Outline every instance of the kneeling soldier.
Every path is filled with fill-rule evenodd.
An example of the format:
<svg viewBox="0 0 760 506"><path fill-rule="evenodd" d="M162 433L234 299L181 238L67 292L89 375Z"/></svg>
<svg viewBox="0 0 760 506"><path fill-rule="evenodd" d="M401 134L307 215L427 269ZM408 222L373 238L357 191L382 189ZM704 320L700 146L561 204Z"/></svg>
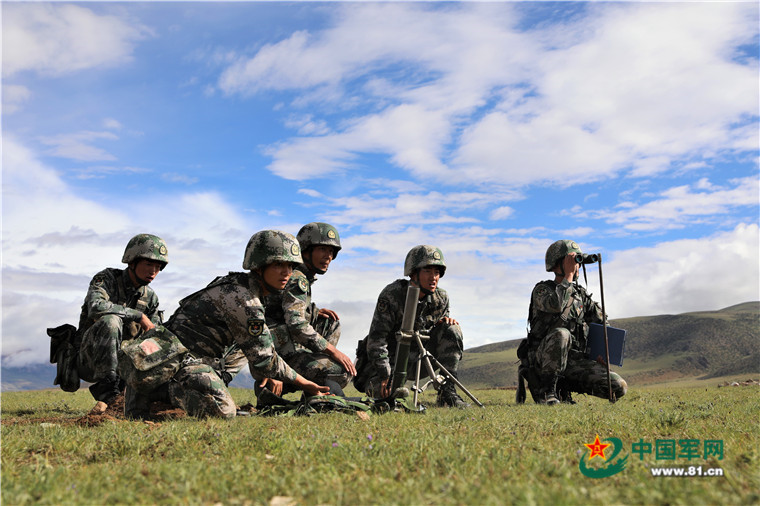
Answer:
<svg viewBox="0 0 760 506"><path fill-rule="evenodd" d="M327 223L314 222L303 226L297 235L304 263L295 266L293 274L282 292L273 294L267 306L267 325L273 336L278 354L294 369L308 379L322 385L330 385L332 393L342 395L342 389L356 373L351 359L336 348L340 337L340 324L338 316L333 310L316 307L311 298L313 285L318 275L324 275L342 247L337 230ZM277 393L276 382L270 382L271 390Z"/></svg>
<svg viewBox="0 0 760 506"><path fill-rule="evenodd" d="M328 392L328 388L315 384L297 373L276 353L272 337L265 321L265 303L267 296L282 290L286 286L295 266L302 262L299 245L292 235L280 231L266 230L254 234L248 242L242 266L250 272L232 272L213 281L205 288L183 299L166 326L189 351L179 370L168 383L168 392L171 403L186 410L190 415L229 418L236 416L236 406L226 386L232 378L224 362L232 350L238 350L247 358L251 372L257 382L270 378L290 384L314 396ZM127 406L130 418L144 416L145 404L139 401Z"/></svg>
<svg viewBox="0 0 760 506"><path fill-rule="evenodd" d="M384 288L379 296L368 336L359 346L357 361L358 376L354 381L355 387L373 397L388 397L391 393L391 374L395 363L396 345L396 334L401 328L408 285L420 287L419 298L414 326L415 331L429 332L429 341L423 346L456 378L458 365L463 353L463 335L458 322L449 316L449 298L446 291L438 287L438 281L445 275L446 265L441 250L435 246L419 245L411 249L407 255L404 266L404 273L409 279L399 279ZM437 405L462 408L470 406L456 392L456 385L448 380L438 392ZM408 377L414 377L420 351L413 341L410 349L407 371ZM421 376L427 374L423 367Z"/></svg>

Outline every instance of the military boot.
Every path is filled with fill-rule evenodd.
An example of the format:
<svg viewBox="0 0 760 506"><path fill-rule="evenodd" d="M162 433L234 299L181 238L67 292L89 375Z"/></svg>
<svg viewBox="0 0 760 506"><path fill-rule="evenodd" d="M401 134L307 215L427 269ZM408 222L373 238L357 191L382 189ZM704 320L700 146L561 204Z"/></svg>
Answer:
<svg viewBox="0 0 760 506"><path fill-rule="evenodd" d="M456 392L456 386L454 382L447 379L438 391L437 400L437 405L441 407L454 407L462 409L470 407L471 405L463 400Z"/></svg>
<svg viewBox="0 0 760 506"><path fill-rule="evenodd" d="M541 384L539 392L539 398L537 402L540 404L553 405L559 404L561 400L557 397L556 388L558 377L555 375L541 375Z"/></svg>

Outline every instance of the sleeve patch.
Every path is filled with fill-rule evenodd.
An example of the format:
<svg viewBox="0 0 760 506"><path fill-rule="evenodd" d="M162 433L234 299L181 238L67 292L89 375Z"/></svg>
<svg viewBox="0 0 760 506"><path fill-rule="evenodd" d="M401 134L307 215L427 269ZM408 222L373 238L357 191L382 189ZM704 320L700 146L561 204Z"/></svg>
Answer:
<svg viewBox="0 0 760 506"><path fill-rule="evenodd" d="M308 293L308 281L304 278L299 278L298 283L299 289L303 291L304 293Z"/></svg>
<svg viewBox="0 0 760 506"><path fill-rule="evenodd" d="M248 332L251 336L255 337L259 337L263 333L264 325L264 320L262 319L252 318L248 320Z"/></svg>
<svg viewBox="0 0 760 506"><path fill-rule="evenodd" d="M389 310L388 305L388 301L385 299L379 299L377 305L377 310L382 313L387 313Z"/></svg>

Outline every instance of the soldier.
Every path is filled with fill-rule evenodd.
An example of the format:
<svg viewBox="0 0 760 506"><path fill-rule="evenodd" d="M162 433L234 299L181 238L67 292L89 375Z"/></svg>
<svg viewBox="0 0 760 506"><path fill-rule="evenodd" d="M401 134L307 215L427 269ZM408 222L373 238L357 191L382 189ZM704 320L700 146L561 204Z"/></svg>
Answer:
<svg viewBox="0 0 760 506"><path fill-rule="evenodd" d="M315 222L303 226L296 236L301 248L303 263L296 266L288 283L281 293L272 295L267 306L267 325L274 338L278 354L294 369L306 378L321 385L330 385L332 394L343 395L342 389L356 372L351 359L336 348L340 337L340 324L338 316L334 311L318 307L311 301L312 287L318 275L324 275L341 249L339 234L335 228L327 223ZM279 395L282 389L278 382L270 379L269 389Z"/></svg>
<svg viewBox="0 0 760 506"><path fill-rule="evenodd" d="M227 388L227 383L232 379L224 359L237 356L236 349L247 358L250 369L255 381L266 383L268 378L290 384L313 395L325 394L329 389L309 381L287 365L275 350L272 337L265 321L265 304L268 296L283 290L291 276L294 267L302 262L299 244L292 235L280 231L266 230L255 234L249 239L242 266L250 272L232 272L211 282L207 287L183 299L166 326L190 352L169 384L168 391L171 402L194 416L211 416L230 418L236 416L236 406ZM128 416L140 416L144 414L145 404L137 402Z"/></svg>
<svg viewBox="0 0 760 506"><path fill-rule="evenodd" d="M416 331L430 332L425 348L456 378L458 365L463 353L463 335L458 322L449 316L449 299L446 291L438 287L438 281L445 275L446 265L441 250L435 246L419 245L411 249L407 255L404 266L404 275L411 279L399 279L384 288L379 296L368 336L359 344L357 362L358 375L354 382L355 387L373 397L388 397L391 393L391 374L395 362L396 344L396 333L401 328L407 290L410 283L420 288L420 292L414 327ZM470 406L458 396L454 382L447 381L438 392L437 405L464 408ZM413 377L420 351L413 341L409 355L408 376ZM423 368L422 375L427 374Z"/></svg>
<svg viewBox="0 0 760 506"><path fill-rule="evenodd" d="M81 338L78 366L79 376L86 381L94 383L88 388L97 402L91 413L101 415L125 387L117 371L117 353L123 340L132 339L161 323L161 314L158 310L159 299L149 285L168 263L168 252L165 242L157 236L148 234L138 234L129 240L121 261L129 266L125 270L108 268L96 274L92 279L82 307L78 331Z"/></svg>
<svg viewBox="0 0 760 506"><path fill-rule="evenodd" d="M569 392L577 392L605 398L609 396L606 366L584 356L590 323L603 323L605 318L600 308L583 287L573 282L578 279L579 265L575 257L583 254L577 243L570 240L559 240L550 245L545 256L545 271L555 273L554 279L540 282L533 289L529 314L530 331L528 337L527 365L534 372L533 383L528 382L535 401L542 404L555 405L561 401L572 402ZM611 371L610 376L614 395L618 398L624 396L627 390L627 383L617 374ZM521 374L527 373L521 365Z"/></svg>

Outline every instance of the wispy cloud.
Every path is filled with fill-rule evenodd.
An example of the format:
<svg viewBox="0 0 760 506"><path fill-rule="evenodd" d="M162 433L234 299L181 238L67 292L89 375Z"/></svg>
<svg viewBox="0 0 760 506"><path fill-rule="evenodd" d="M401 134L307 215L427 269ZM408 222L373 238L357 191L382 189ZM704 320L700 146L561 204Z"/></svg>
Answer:
<svg viewBox="0 0 760 506"><path fill-rule="evenodd" d="M737 208L757 207L760 193L760 187L757 176L753 176L729 181L730 186L715 186L705 178L692 185L685 185L669 188L661 192L653 199L647 202L625 201L618 204L615 209L581 211L580 207L569 211L578 216L588 216L601 219L629 230L644 231L657 231L681 228L696 222L713 223L723 221L725 216Z"/></svg>
<svg viewBox="0 0 760 506"><path fill-rule="evenodd" d="M116 159L116 157L104 150L91 144L99 140L116 140L119 138L116 134L106 131L81 131L73 133L42 137L40 140L44 145L51 146L49 153L51 155L74 160L83 161L111 161Z"/></svg>

